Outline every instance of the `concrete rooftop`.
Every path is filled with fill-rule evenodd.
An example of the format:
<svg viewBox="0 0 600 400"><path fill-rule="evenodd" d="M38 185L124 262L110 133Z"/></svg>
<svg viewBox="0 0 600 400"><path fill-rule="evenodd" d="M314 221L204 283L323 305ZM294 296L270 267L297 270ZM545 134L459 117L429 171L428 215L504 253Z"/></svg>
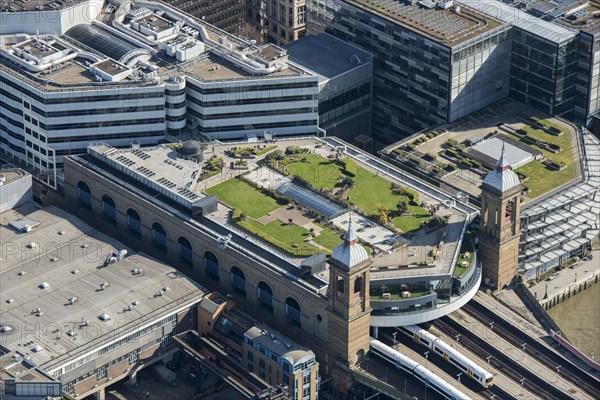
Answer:
<svg viewBox="0 0 600 400"><path fill-rule="evenodd" d="M11 328L0 336L0 344L9 349L27 353L37 365L49 371L115 337L117 328L123 334L176 309L198 301L207 290L176 270L142 254L132 254L131 250L92 228L73 216L55 207L40 209L29 203L0 215L2 244L2 255L0 275L0 325ZM15 231L8 225L9 221L23 218L40 222L39 226L27 233ZM124 260L111 265L105 265L107 258L123 248L130 253ZM98 317L107 313L111 318L104 322ZM133 274L134 269L142 269L143 273ZM33 311L39 308L41 313L38 317ZM104 290L99 289L102 283L108 284ZM155 294L168 287L159 297ZM35 346L40 346L42 350L34 351ZM71 305L70 298L77 298ZM132 311L125 311L130 305Z"/></svg>

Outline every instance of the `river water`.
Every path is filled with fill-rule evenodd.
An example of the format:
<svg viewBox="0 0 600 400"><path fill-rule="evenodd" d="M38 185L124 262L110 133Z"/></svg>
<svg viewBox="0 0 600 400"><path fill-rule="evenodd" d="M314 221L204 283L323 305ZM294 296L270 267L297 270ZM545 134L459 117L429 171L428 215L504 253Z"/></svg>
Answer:
<svg viewBox="0 0 600 400"><path fill-rule="evenodd" d="M589 356L593 353L596 360L600 359L600 284L594 284L593 286L583 291L547 311L556 322L572 343L583 352Z"/></svg>

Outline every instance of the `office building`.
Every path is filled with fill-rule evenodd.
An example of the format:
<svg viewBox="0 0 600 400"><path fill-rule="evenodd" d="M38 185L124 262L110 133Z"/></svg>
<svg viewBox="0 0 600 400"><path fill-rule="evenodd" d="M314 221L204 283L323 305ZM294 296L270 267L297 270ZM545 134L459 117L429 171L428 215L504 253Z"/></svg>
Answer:
<svg viewBox="0 0 600 400"><path fill-rule="evenodd" d="M83 153L90 142L103 142L119 147L137 144L155 144L166 135L177 135L183 131L210 138L243 138L248 135L261 136L267 131L277 136L318 134L318 77L288 63L286 51L272 44L258 47L161 3L141 2L123 4L101 3L102 14L88 14L89 19L74 25L67 24L60 19L39 25L19 23L19 12L5 15L0 43L0 139L3 158L26 165L39 173L47 173L47 180L55 186L65 155ZM43 9L30 12L42 15ZM90 5L82 11L96 9Z"/></svg>
<svg viewBox="0 0 600 400"><path fill-rule="evenodd" d="M600 62L600 47L596 45L600 25L592 15L600 10L599 4L575 0L553 3L534 1L518 6L495 0L424 1L414 2L378 1L374 2L348 0L333 2L312 1L308 3L309 32L325 30L374 54L373 136L375 140L388 144L420 130L456 120L507 96L547 113L573 120L589 127L598 111L598 79L593 67Z"/></svg>
<svg viewBox="0 0 600 400"><path fill-rule="evenodd" d="M244 334L244 340L242 348L242 363L247 369L273 385L280 384L287 385L290 397L295 400L318 400L319 380L319 365L313 352L307 348L297 344L265 325L258 325L250 328Z"/></svg>
<svg viewBox="0 0 600 400"><path fill-rule="evenodd" d="M310 35L286 45L289 61L298 64L304 69L318 76L319 80L319 127L325 130L328 136L335 136L352 143L355 137L361 134L371 134L371 119L373 55L353 45L325 33L315 35Z"/></svg>
<svg viewBox="0 0 600 400"><path fill-rule="evenodd" d="M278 0L247 0L247 20L258 28L261 34L268 42L283 45L303 37L305 35L306 11L305 0L294 0L290 1Z"/></svg>
<svg viewBox="0 0 600 400"><path fill-rule="evenodd" d="M178 0L167 0L165 3L186 13L191 15L204 22L234 35L239 35L244 28L246 23L246 2L239 0L228 0L224 1L206 0L200 1Z"/></svg>
<svg viewBox="0 0 600 400"><path fill-rule="evenodd" d="M467 7L453 6L451 2L442 7L429 7L416 4L378 0L374 2L350 1L340 2L333 19L327 26L327 31L333 35L365 49L374 54L373 103L373 139L382 143L389 143L427 127L458 119L508 95L509 91L510 66L506 61L510 56L510 41L509 26Z"/></svg>

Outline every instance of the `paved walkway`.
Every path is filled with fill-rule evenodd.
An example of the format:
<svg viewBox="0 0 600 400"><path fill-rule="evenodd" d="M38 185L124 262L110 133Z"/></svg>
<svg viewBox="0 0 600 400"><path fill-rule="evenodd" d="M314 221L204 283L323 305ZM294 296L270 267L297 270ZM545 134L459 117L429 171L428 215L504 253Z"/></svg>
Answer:
<svg viewBox="0 0 600 400"><path fill-rule="evenodd" d="M564 268L560 271L556 273L552 279L539 282L529 289L542 305L557 295L561 295L568 292L571 289L578 288L580 284L582 285L587 281L594 280L596 275L600 275L600 250L594 250L592 253L593 259L588 261L580 261L568 268ZM546 295L546 287L547 289L547 298Z"/></svg>

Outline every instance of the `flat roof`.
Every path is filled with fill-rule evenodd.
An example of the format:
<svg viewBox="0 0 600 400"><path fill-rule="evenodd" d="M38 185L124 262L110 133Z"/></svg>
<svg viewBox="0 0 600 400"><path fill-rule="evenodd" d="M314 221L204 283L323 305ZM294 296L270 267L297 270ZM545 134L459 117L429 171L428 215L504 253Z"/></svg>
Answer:
<svg viewBox="0 0 600 400"><path fill-rule="evenodd" d="M291 77L295 76L308 75L304 70L290 66L284 70L274 72L264 76L259 76L252 74L245 70L215 55L206 55L208 56L186 63L180 64L178 68L178 74L181 75L185 74L205 82L218 81L233 79L260 79L278 77Z"/></svg>
<svg viewBox="0 0 600 400"><path fill-rule="evenodd" d="M14 12L33 11L56 10L67 8L89 0L44 0L32 1L12 0L8 0L5 2L7 7L7 11ZM4 3L1 7L4 8Z"/></svg>
<svg viewBox="0 0 600 400"><path fill-rule="evenodd" d="M3 168L5 169L0 169L0 177L4 177L4 185L5 185L17 180L23 179L27 176L31 174L21 169L17 168ZM1 185L0 188L2 187Z"/></svg>
<svg viewBox="0 0 600 400"><path fill-rule="evenodd" d="M177 270L140 253L136 254L129 248L92 228L74 216L54 206L39 209L31 202L0 215L0 236L3 242L14 246L15 252L4 252L0 273L0 324L12 328L8 333L3 333L1 344L10 350L19 350L28 354L35 364L48 371L65 364L77 356L93 350L109 340L116 339L115 330L119 328L119 334L124 334L156 320L180 307L186 307L199 301L207 290ZM8 221L20 219L39 221L40 225L27 233L16 231L8 225ZM106 265L107 259L123 248L130 254L114 264ZM102 322L99 316L107 314L111 318ZM52 327L41 331L35 326ZM107 283L105 289L101 290L102 283ZM135 274L135 268L144 272ZM161 289L168 289L157 296Z"/></svg>
<svg viewBox="0 0 600 400"><path fill-rule="evenodd" d="M343 0L348 3L359 7L423 35L429 39L451 47L472 38L501 25L501 23L485 14L479 12L477 8L467 9L463 8L457 13L455 7L445 9L428 6L426 2L422 1L415 5L395 0Z"/></svg>
<svg viewBox="0 0 600 400"><path fill-rule="evenodd" d="M205 197L200 191L200 185L198 181L203 171L200 163L182 158L175 149L166 145L161 145L153 147L126 149L118 149L105 145L88 146L88 154L119 169L143 184L150 184L153 188L165 193L170 197L184 197L186 202L193 203Z"/></svg>
<svg viewBox="0 0 600 400"><path fill-rule="evenodd" d="M553 22L547 21L532 15L518 8L497 0L458 0L457 2L503 22L511 24L533 34L544 38L557 44L577 36L577 31L558 24Z"/></svg>
<svg viewBox="0 0 600 400"><path fill-rule="evenodd" d="M168 44L172 36L141 42L140 33L131 28L130 23L122 23L115 16L124 9L117 7L107 7L98 15L94 25L83 23L72 27L60 37L41 31L36 35L15 34L3 35L0 42L4 52L0 53L0 69L43 90L68 90L71 85L91 86L100 88L132 86L156 86L169 77L187 75L206 82L237 79L258 80L276 77L307 76L312 75L299 67L288 62L285 50L273 44L257 46L195 18L165 4L139 1L132 3L136 11L145 9L152 14L137 18L137 22L153 25L158 32L175 26L178 36L187 38L190 44L197 42L205 44L204 52L191 51L182 62L178 60L180 48ZM128 64L135 59L144 61L130 68L140 72L139 76L133 73L119 82L102 82L89 70L93 65L113 76L122 71L113 68L111 64ZM124 33L120 36L114 33L117 22L122 24ZM226 54L236 60L235 64L225 60ZM52 67L44 60L54 56ZM148 70L144 65L150 65L156 72ZM208 39L203 38L200 31L206 32ZM90 53L97 59L90 62ZM13 47L20 51L9 52ZM39 4L30 0L29 4Z"/></svg>
<svg viewBox="0 0 600 400"><path fill-rule="evenodd" d="M327 33L322 33L315 35L309 35L288 44L285 47L288 52L289 60L298 64L308 69L326 79L331 79L366 63L373 59L373 55L349 43L343 41Z"/></svg>
<svg viewBox="0 0 600 400"><path fill-rule="evenodd" d="M280 357L285 358L293 365L304 357L316 357L313 351L306 347L299 345L290 339L275 331L265 324L261 324L248 329L244 336L268 349L273 353Z"/></svg>
<svg viewBox="0 0 600 400"><path fill-rule="evenodd" d="M479 142L465 150L466 153L476 158L482 159L489 165L493 166L500 158L503 146L505 150L505 156L510 166L521 166L534 156L541 154L542 153L531 148L527 149L528 146L515 146L511 141L507 140L506 136L500 134L491 138Z"/></svg>

